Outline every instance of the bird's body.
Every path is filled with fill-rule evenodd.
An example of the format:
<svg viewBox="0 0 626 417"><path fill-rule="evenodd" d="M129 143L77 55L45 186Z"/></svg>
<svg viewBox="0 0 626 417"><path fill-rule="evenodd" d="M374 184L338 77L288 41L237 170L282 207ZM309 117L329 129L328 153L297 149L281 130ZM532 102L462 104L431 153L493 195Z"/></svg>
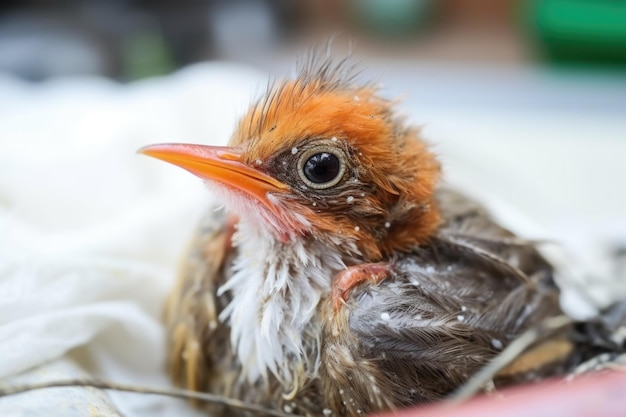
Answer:
<svg viewBox="0 0 626 417"><path fill-rule="evenodd" d="M415 252L393 260L394 275L375 285L364 284L354 288L346 304L333 313L330 282L341 269L338 259L332 259L334 267L325 272L329 283L320 285L319 299L309 315L305 309L295 311L302 315L295 329L300 329L301 357L270 345L281 338L278 334L263 335L263 316L259 317L254 279L263 284L264 278L249 273L250 268L239 269L245 263L260 272L262 264L269 268L280 258L283 267L298 268L305 278L312 262L305 266L297 255L283 248L269 255L259 249L258 241L239 230L232 237L232 224L224 212L211 210L203 221L168 305L166 320L171 338L170 369L176 382L192 389L220 393L302 415L323 416L325 410L332 410L334 415L355 415L441 399L459 386L497 354L515 337L544 318L558 314L557 292L552 282L552 269L529 244L522 244L491 220L481 207L454 192L444 190L440 194L442 208L449 204L444 223L429 245L417 248ZM283 382L270 371L261 369L255 356L263 349L282 352L276 365L289 375L281 375ZM233 284L241 270L248 271L239 288ZM230 322L238 312L242 316L237 324ZM290 324L289 311L280 323ZM241 324L236 337L231 329ZM292 301L287 297L280 306Z"/></svg>
<svg viewBox="0 0 626 417"><path fill-rule="evenodd" d="M439 187L439 163L415 130L394 115L391 103L378 97L370 86L355 86L344 64L313 58L303 67L298 78L272 87L242 120L228 148L193 145L153 145L142 152L175 163L208 180L226 207L226 211L211 211L199 229L167 307L166 319L170 340L170 369L175 382L192 389L220 393L297 414L316 416L353 416L441 399L459 386L523 331L560 311L551 267L528 242L522 241L495 223L484 209L461 194Z"/></svg>

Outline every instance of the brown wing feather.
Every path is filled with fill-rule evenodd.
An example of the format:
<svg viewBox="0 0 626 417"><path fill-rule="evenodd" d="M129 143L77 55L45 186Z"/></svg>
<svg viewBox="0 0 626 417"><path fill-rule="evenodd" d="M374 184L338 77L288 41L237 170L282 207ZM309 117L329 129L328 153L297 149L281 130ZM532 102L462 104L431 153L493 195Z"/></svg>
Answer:
<svg viewBox="0 0 626 417"><path fill-rule="evenodd" d="M233 224L223 212L211 211L202 221L186 255L176 284L169 296L166 306L164 318L169 338L169 349L168 365L171 376L176 384L193 390L204 391L213 384L211 380L216 373L214 368L222 365L214 363L214 358L230 354L224 350L228 343L228 330L218 320L219 313L223 307L224 301L217 298L216 291L224 280L224 263L233 250L231 246L231 238L233 231Z"/></svg>
<svg viewBox="0 0 626 417"><path fill-rule="evenodd" d="M496 224L482 207L457 193L441 191L438 198L446 221L429 245L417 249L409 255L390 261L395 273L377 286L363 285L354 289L346 307L325 323L323 367L324 390L328 403L346 415L351 416L440 399L465 382L470 375L482 367L516 336L544 318L559 313L558 292L552 281L552 269L531 244L522 244L509 232Z"/></svg>

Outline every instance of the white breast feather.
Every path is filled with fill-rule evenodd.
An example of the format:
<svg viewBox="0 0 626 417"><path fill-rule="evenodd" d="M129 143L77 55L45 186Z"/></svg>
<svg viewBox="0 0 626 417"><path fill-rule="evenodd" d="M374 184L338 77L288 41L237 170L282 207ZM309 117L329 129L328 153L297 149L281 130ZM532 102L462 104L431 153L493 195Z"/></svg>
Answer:
<svg viewBox="0 0 626 417"><path fill-rule="evenodd" d="M308 219L286 207L280 207L281 218L277 218L262 205L239 192L208 181L208 185L231 211L241 214L238 230L232 237L233 245L238 248L238 255L232 267L233 275L218 289L218 295L231 291L233 299L220 315L220 320L231 327L231 343L242 365L244 377L253 383L268 376L268 369L288 389L292 389L299 383L294 379L295 364L301 364L308 375L313 377L318 374L320 356L320 323L315 310L323 296L329 294L333 276L346 267L341 255L350 257L353 262L360 254L354 242L331 237L324 243L314 240L309 241L293 236L288 243L282 243L277 237L278 233L290 230L305 230L311 227ZM272 195L267 196L277 207L282 205L281 201Z"/></svg>
<svg viewBox="0 0 626 417"><path fill-rule="evenodd" d="M316 376L319 366L319 322L316 318L316 309L322 297L329 294L333 275L346 267L338 250L332 250L318 241L306 242L300 239L286 244L256 233L258 227L239 223L239 230L233 237L233 244L239 248L239 254L233 266L234 275L220 288L219 293L232 292L233 298L219 318L231 326L231 342L243 366L244 374L250 382L267 377L267 369L287 387L295 384L292 363L302 363L306 372L311 376ZM353 253L357 252L356 245L348 245ZM345 241L342 250L346 253Z"/></svg>

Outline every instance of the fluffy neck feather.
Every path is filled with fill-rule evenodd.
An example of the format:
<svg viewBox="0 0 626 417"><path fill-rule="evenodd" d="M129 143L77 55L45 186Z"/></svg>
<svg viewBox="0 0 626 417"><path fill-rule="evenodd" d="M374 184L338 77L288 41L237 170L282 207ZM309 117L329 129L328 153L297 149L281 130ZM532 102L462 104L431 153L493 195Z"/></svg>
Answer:
<svg viewBox="0 0 626 417"><path fill-rule="evenodd" d="M333 276L346 267L346 250L349 258L357 255L356 245L343 242L325 243L315 240L300 239L287 243L261 235L257 226L240 222L238 231L233 237L233 245L238 248L238 255L232 267L233 275L220 289L220 293L231 291L233 298L219 318L231 326L231 343L242 365L244 375L251 383L268 376L268 370L288 388L295 388L299 382L296 373L303 371L309 376L315 376L318 370L320 349L319 330L320 323L317 311L319 301L329 293Z"/></svg>

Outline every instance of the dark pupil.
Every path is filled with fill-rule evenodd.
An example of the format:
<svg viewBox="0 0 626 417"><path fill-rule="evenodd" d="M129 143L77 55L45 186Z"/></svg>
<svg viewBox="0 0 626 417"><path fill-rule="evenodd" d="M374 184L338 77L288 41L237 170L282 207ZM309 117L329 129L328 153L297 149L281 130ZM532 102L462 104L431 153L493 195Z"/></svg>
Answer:
<svg viewBox="0 0 626 417"><path fill-rule="evenodd" d="M307 160L304 166L304 174L312 183L324 183L329 182L336 178L340 170L340 161L335 155L324 152L312 156Z"/></svg>

